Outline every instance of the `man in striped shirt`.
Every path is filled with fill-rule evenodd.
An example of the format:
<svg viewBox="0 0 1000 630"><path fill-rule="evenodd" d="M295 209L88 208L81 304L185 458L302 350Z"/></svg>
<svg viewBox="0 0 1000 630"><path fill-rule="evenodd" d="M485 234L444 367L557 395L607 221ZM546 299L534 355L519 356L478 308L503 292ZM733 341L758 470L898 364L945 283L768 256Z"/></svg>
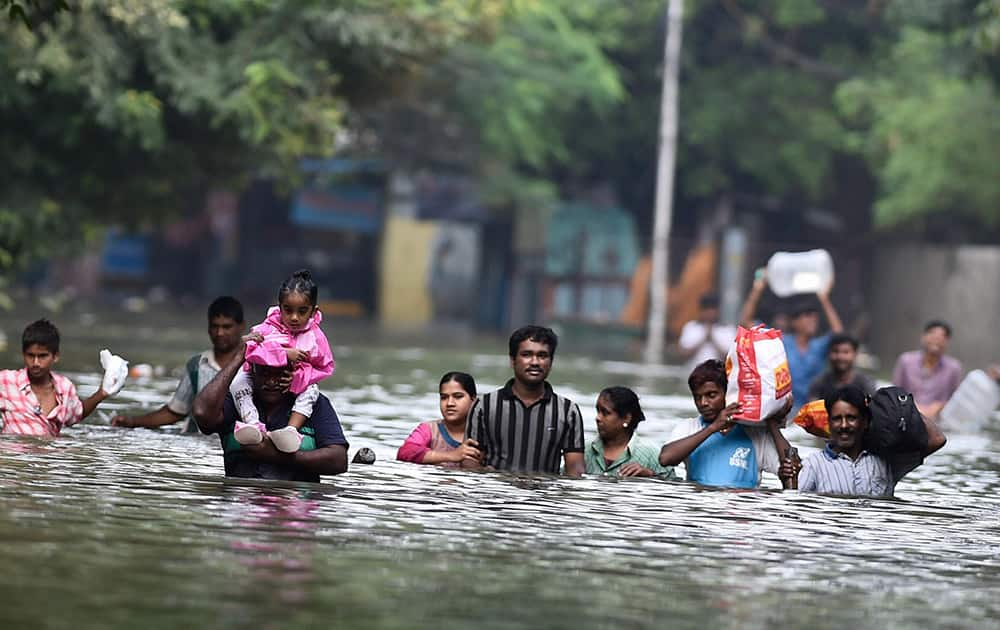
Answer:
<svg viewBox="0 0 1000 630"><path fill-rule="evenodd" d="M568 399L556 394L546 380L550 370L558 341L555 333L549 328L530 325L515 330L509 341L509 354L514 376L502 389L483 395L471 409L465 438L475 440L482 454L482 461L466 460L463 464L468 467L483 466L492 469L509 471L559 473L561 460L565 465L565 474L578 477L585 472L583 426L582 415L578 406Z"/></svg>
<svg viewBox="0 0 1000 630"><path fill-rule="evenodd" d="M801 464L801 473L797 462L786 458L779 467L779 477L783 480L797 478L799 491L852 496L892 496L895 486L905 473L903 468L896 470L886 459L864 449L864 436L871 421L871 413L867 394L857 385L847 385L837 389L826 398L825 403L829 416L830 440L824 450L809 457ZM922 453L916 453L920 460L939 449L945 444L946 438L933 420L924 418L929 443Z"/></svg>

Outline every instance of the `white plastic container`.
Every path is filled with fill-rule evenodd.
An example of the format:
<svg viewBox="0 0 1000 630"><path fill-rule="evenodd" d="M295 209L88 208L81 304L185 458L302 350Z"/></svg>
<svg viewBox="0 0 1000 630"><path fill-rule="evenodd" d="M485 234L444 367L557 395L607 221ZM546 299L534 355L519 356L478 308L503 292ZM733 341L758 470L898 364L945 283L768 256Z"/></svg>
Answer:
<svg viewBox="0 0 1000 630"><path fill-rule="evenodd" d="M1000 385L982 370L977 369L968 373L951 398L941 410L940 417L946 428L970 430L978 430L988 423L994 410L1000 405Z"/></svg>
<svg viewBox="0 0 1000 630"><path fill-rule="evenodd" d="M769 260L767 266L767 279L772 291L779 297L808 293L812 294L827 290L832 286L834 274L833 260L828 252L822 248L803 252L776 252Z"/></svg>

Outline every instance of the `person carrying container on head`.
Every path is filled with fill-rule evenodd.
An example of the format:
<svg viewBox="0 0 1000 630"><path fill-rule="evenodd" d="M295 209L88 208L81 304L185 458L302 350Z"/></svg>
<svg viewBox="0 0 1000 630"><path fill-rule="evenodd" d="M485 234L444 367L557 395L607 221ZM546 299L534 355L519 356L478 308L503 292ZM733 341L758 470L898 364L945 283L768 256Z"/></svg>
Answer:
<svg viewBox="0 0 1000 630"><path fill-rule="evenodd" d="M827 360L831 336L843 332L843 325L835 308L830 300L830 286L815 294L829 323L830 333L819 335L819 313L815 304L809 296L797 296L789 310L790 319L789 324L791 334L783 337L789 369L792 380L792 390L796 404L801 405L808 401L810 385L821 373ZM751 291L743 308L742 323L743 327L752 327L756 313L756 309L767 282L766 274L761 274L755 280Z"/></svg>

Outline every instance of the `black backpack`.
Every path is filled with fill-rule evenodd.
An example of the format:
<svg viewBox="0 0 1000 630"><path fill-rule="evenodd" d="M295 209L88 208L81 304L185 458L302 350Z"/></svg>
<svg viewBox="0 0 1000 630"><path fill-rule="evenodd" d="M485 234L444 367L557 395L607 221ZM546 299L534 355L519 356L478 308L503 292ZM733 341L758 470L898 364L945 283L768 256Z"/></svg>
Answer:
<svg viewBox="0 0 1000 630"><path fill-rule="evenodd" d="M884 457L892 468L893 476L897 481L922 463L929 439L925 423L910 393L898 387L891 386L878 389L870 401L871 422L864 438L864 449Z"/></svg>

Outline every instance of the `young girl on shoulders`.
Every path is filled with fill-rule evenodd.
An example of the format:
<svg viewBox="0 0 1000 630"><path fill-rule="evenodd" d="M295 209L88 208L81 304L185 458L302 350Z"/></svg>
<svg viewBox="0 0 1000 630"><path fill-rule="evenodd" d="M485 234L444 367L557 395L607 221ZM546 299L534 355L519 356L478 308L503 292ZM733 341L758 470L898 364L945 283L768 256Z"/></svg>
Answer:
<svg viewBox="0 0 1000 630"><path fill-rule="evenodd" d="M278 293L278 305L270 308L264 321L253 327L247 337L246 358L248 362L232 382L230 390L241 418L235 425L234 437L240 444L259 444L267 434L278 450L289 453L298 451L302 441L300 431L310 416L319 393L317 383L335 371L335 361L327 339L319 326L322 316L317 307L318 288L308 270L298 270L283 282ZM278 367L287 365L293 369L289 391L297 396L286 427L271 431L261 422L252 395L252 382L249 367L251 360L255 363Z"/></svg>

